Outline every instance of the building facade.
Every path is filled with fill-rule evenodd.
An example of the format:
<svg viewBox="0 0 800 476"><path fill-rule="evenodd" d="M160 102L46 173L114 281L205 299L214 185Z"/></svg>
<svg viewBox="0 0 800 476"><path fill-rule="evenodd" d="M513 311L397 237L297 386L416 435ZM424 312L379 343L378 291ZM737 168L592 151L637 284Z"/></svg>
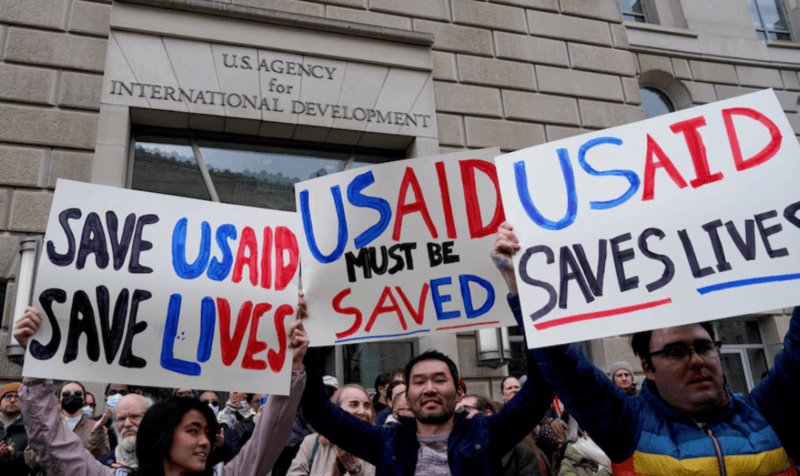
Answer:
<svg viewBox="0 0 800 476"><path fill-rule="evenodd" d="M510 151L773 87L796 133L800 134L800 5L794 0L47 0L0 0L0 299L2 315L0 338L0 382L21 377L21 368L9 335L15 315L30 298L31 263L35 263L36 237L44 233L56 179L61 178L253 206L294 210L294 182L370 163L488 147ZM422 350L436 347L455 359L470 391L498 399L501 378L522 369L520 338L511 331L505 345L513 350L485 358L487 341L472 332L386 343L349 345L329 349L328 372L371 388L375 375L397 366ZM726 374L735 391L747 393L770 366L788 328L789 309L719 321ZM583 343L584 349L601 369L620 359L637 364L624 335Z"/></svg>

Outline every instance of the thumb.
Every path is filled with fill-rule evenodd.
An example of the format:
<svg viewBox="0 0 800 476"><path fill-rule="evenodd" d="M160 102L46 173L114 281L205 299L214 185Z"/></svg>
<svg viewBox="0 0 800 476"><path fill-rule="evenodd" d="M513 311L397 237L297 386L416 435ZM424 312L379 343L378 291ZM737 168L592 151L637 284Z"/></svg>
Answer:
<svg viewBox="0 0 800 476"><path fill-rule="evenodd" d="M225 431L225 430L226 429L222 428L221 427L220 436L223 436L224 438Z"/></svg>

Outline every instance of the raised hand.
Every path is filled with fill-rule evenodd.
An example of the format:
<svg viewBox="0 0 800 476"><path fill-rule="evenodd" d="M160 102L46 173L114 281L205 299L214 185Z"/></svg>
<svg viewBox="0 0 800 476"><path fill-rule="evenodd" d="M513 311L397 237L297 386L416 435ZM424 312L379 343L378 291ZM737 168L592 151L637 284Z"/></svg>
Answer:
<svg viewBox="0 0 800 476"><path fill-rule="evenodd" d="M28 339L36 333L41 323L41 316L38 310L32 307L28 307L21 318L15 324L13 333L14 337L24 349L27 349Z"/></svg>
<svg viewBox="0 0 800 476"><path fill-rule="evenodd" d="M495 241L490 251L491 258L506 282L511 294L517 294L517 286L514 271L513 256L520 248L519 242L516 235L513 232L513 227L509 222L504 222L499 226Z"/></svg>

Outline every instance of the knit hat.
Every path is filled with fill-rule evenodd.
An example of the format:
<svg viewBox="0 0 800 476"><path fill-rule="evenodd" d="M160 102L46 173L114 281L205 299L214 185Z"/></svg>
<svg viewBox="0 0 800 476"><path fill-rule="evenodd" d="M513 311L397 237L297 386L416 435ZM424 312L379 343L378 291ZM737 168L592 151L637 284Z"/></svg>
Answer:
<svg viewBox="0 0 800 476"><path fill-rule="evenodd" d="M627 362L623 361L619 361L612 364L609 369L609 374L612 379L617 371L623 369L627 370L633 377L634 371L632 366Z"/></svg>
<svg viewBox="0 0 800 476"><path fill-rule="evenodd" d="M3 386L0 390L0 400L8 393L15 392L19 392L22 386L21 382L13 382Z"/></svg>

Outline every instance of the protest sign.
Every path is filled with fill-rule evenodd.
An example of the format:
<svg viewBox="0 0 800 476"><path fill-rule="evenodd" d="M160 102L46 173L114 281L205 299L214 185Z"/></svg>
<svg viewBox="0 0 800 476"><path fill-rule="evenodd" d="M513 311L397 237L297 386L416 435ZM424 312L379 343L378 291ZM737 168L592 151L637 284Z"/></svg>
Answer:
<svg viewBox="0 0 800 476"><path fill-rule="evenodd" d="M29 343L23 372L26 376L146 385L281 394L289 392L292 351L287 348L286 329L295 317L298 283L297 214L288 213L60 180L55 192L34 292L34 305L42 312L42 326Z"/></svg>
<svg viewBox="0 0 800 476"><path fill-rule="evenodd" d="M789 306L800 303L800 195L796 181L800 178L800 150L796 137L772 90L745 96L518 151L496 159L506 214L520 240L521 248L514 260L528 343L533 348L690 323Z"/></svg>
<svg viewBox="0 0 800 476"><path fill-rule="evenodd" d="M504 218L493 160L499 149L488 149L421 158L360 168L299 183L295 189L305 234L301 242L303 284L309 308L308 330L313 346L404 337L515 324L505 301L506 285L492 263L489 253L497 228Z"/></svg>

